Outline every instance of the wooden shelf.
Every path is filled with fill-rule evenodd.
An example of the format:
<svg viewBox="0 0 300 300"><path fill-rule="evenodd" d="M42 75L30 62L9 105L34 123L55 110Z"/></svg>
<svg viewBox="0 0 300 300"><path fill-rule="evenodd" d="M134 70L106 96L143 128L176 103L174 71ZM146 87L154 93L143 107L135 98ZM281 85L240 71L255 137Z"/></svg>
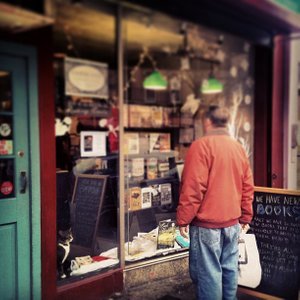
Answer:
<svg viewBox="0 0 300 300"><path fill-rule="evenodd" d="M159 184L164 183L169 183L178 181L178 179L176 175L173 176L159 177L155 179L145 179L133 181L133 180L128 182L129 186L130 187L128 188L137 186L140 187L145 187L151 185Z"/></svg>

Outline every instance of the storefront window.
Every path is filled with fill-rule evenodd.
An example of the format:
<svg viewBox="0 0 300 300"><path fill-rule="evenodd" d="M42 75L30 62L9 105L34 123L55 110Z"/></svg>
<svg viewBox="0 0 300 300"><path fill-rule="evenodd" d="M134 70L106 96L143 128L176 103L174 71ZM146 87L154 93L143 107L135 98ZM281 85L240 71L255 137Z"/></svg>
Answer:
<svg viewBox="0 0 300 300"><path fill-rule="evenodd" d="M129 9L124 12L125 52L125 62L124 131L125 175L126 210L125 221L125 263L129 265L158 257L180 253L187 250L189 246L189 240L182 238L176 225L176 209L178 204L181 174L186 154L192 142L203 135L201 118L204 110L211 105L224 105L230 108L232 115L229 131L245 148L251 161L253 145L253 66L252 47L248 42L235 37L207 29L194 24L181 21L153 11L134 11Z"/></svg>
<svg viewBox="0 0 300 300"><path fill-rule="evenodd" d="M94 275L102 273L119 266L118 251L118 180L119 166L118 123L117 74L115 58L116 41L115 36L115 8L103 3L91 6L86 5L57 3L56 12L56 20L54 30L54 62L56 81L56 117L55 124L56 140L57 194L57 273L58 285L69 283ZM108 250L112 250L110 255L104 255Z"/></svg>

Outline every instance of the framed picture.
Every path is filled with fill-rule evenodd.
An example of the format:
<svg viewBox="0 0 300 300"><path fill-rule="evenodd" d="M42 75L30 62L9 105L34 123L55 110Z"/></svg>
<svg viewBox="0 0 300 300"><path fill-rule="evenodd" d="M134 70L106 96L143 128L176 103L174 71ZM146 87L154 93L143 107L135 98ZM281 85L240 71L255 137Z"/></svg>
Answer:
<svg viewBox="0 0 300 300"><path fill-rule="evenodd" d="M66 57L64 63L65 85L65 94L70 95L82 97L87 97L104 99L108 99L108 65L104 63L74 58Z"/></svg>
<svg viewBox="0 0 300 300"><path fill-rule="evenodd" d="M88 131L82 131L80 134L80 149L81 157L106 156L106 132Z"/></svg>

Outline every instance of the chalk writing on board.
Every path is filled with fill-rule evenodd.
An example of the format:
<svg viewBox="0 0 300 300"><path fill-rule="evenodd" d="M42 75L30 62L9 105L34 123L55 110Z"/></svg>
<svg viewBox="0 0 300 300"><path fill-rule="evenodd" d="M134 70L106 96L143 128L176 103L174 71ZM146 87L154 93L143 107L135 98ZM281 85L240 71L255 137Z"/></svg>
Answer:
<svg viewBox="0 0 300 300"><path fill-rule="evenodd" d="M88 248L93 248L95 241L95 236L97 229L99 221L99 217L104 195L107 176L99 175L79 175L76 180L73 197L73 202L75 205L74 219L73 230L74 239L73 244L79 245Z"/></svg>
<svg viewBox="0 0 300 300"><path fill-rule="evenodd" d="M261 192L256 191L254 201L254 217L251 226L256 237L257 241L262 269L263 273L261 283L257 289L276 296L292 299L296 299L298 292L300 266L299 268L300 253L300 195L288 195L277 193L271 191Z"/></svg>

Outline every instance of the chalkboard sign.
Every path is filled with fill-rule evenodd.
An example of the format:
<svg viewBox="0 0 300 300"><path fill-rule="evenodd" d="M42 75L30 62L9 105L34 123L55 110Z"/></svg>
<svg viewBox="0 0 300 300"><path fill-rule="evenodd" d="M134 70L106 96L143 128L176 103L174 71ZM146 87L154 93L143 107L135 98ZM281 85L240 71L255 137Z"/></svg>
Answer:
<svg viewBox="0 0 300 300"><path fill-rule="evenodd" d="M281 189L263 188L256 188L255 190L253 207L254 211L254 217L251 224L251 227L256 237L262 270L262 278L260 283L256 290L272 295L289 299L297 299L300 280L300 192Z"/></svg>
<svg viewBox="0 0 300 300"><path fill-rule="evenodd" d="M85 248L89 248L93 254L95 246L95 242L100 213L103 202L107 179L108 176L102 175L86 175L82 174L77 176L74 188L72 203L73 205L74 217L72 229L74 239L71 245L76 245Z"/></svg>

